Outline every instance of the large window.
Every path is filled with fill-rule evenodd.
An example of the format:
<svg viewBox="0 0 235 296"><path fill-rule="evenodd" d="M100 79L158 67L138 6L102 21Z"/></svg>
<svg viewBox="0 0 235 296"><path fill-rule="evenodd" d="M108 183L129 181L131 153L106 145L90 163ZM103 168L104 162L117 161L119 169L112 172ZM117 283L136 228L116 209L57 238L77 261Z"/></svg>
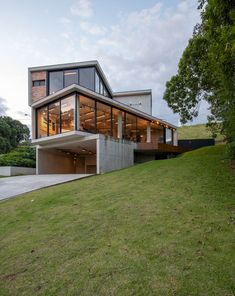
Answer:
<svg viewBox="0 0 235 296"><path fill-rule="evenodd" d="M171 145L173 144L172 137L172 130L167 128L165 128L165 143Z"/></svg>
<svg viewBox="0 0 235 296"><path fill-rule="evenodd" d="M49 94L52 94L56 92L61 89L63 89L63 71L56 71L54 72L50 72L49 75Z"/></svg>
<svg viewBox="0 0 235 296"><path fill-rule="evenodd" d="M94 67L90 67L88 68L80 68L79 72L80 74L80 85L94 91L95 89L95 69Z"/></svg>
<svg viewBox="0 0 235 296"><path fill-rule="evenodd" d="M83 131L91 132L95 133L96 132L95 115L95 101L84 96L80 95L80 110L79 114L80 122L80 130Z"/></svg>
<svg viewBox="0 0 235 296"><path fill-rule="evenodd" d="M127 113L126 114L125 131L125 138L128 140L132 141L136 141L136 134L137 128L136 123L137 125L137 117L131 114Z"/></svg>
<svg viewBox="0 0 235 296"><path fill-rule="evenodd" d="M47 136L48 118L48 107L46 106L37 110L37 138L47 137L45 136Z"/></svg>
<svg viewBox="0 0 235 296"><path fill-rule="evenodd" d="M60 132L60 102L58 101L49 105L49 133L50 137L52 135L59 134Z"/></svg>
<svg viewBox="0 0 235 296"><path fill-rule="evenodd" d="M111 107L107 105L97 102L96 107L96 119L97 133L99 133L107 135L111 135Z"/></svg>
<svg viewBox="0 0 235 296"><path fill-rule="evenodd" d="M119 118L123 117L122 116L122 112L119 110L115 108L112 108L112 137L116 139L119 138L121 138L121 131L118 129L121 128L122 130L122 125L119 124Z"/></svg>
<svg viewBox="0 0 235 296"><path fill-rule="evenodd" d="M164 141L164 130L163 125L162 127L159 123L153 122L155 123L151 123L151 142L156 143L163 143Z"/></svg>
<svg viewBox="0 0 235 296"><path fill-rule="evenodd" d="M148 121L137 117L137 124L136 141L139 142L147 142L147 127Z"/></svg>
<svg viewBox="0 0 235 296"><path fill-rule="evenodd" d="M74 130L75 128L75 101L74 96L71 96L61 100L61 131L62 133Z"/></svg>
<svg viewBox="0 0 235 296"><path fill-rule="evenodd" d="M75 95L70 96L63 99L57 100L37 110L37 138L56 135L57 134L75 130Z"/></svg>
<svg viewBox="0 0 235 296"><path fill-rule="evenodd" d="M70 86L70 85L74 84L78 84L78 70L76 69L72 70L68 70L64 71L64 87Z"/></svg>

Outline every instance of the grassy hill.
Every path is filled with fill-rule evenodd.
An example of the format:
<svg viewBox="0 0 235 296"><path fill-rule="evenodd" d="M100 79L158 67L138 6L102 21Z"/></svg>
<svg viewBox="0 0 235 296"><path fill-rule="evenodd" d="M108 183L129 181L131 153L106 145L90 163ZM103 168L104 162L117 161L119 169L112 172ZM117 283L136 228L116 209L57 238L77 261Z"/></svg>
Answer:
<svg viewBox="0 0 235 296"><path fill-rule="evenodd" d="M224 158L224 145L220 145L189 152L175 159L148 162L123 170L68 183L33 192L1 203L0 208L0 295L148 295L228 295L234 295L235 289L234 276L235 272L234 233L234 220L235 174Z"/></svg>
<svg viewBox="0 0 235 296"><path fill-rule="evenodd" d="M212 138L212 136L209 130L207 129L205 124L198 124L196 125L182 126L177 129L179 139L201 139ZM215 142L222 142L223 140L223 136L219 134L215 140L217 141Z"/></svg>

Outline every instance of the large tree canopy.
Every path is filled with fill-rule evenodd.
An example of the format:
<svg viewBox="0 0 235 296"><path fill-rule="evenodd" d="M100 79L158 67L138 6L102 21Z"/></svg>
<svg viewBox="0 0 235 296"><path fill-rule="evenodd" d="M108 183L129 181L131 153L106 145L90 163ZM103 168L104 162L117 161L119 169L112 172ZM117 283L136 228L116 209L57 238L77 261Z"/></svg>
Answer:
<svg viewBox="0 0 235 296"><path fill-rule="evenodd" d="M205 100L210 104L211 114L208 118L209 124L217 127L220 126L227 139L232 157L235 157L235 9L234 0L202 0L198 2L201 10L201 23L195 26L193 36L189 41L188 45L184 51L179 63L178 69L178 73L174 76L166 84L166 89L164 94L164 98L173 111L180 114L182 123L185 123L197 116L201 100Z"/></svg>
<svg viewBox="0 0 235 296"><path fill-rule="evenodd" d="M0 116L0 154L5 153L15 148L19 145L20 142L29 141L30 133L29 128L25 125L20 122L20 121L12 119L11 117L5 116Z"/></svg>

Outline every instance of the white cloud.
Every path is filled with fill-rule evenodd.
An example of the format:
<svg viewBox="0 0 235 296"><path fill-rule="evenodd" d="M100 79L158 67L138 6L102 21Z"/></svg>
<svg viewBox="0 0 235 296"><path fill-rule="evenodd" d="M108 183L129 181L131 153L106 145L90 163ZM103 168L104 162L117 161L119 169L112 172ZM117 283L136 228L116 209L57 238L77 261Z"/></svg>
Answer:
<svg viewBox="0 0 235 296"><path fill-rule="evenodd" d="M81 23L80 21L80 26L82 30L93 35L104 35L106 31L106 28L102 26L100 26L96 24L91 23L86 21L82 21Z"/></svg>
<svg viewBox="0 0 235 296"><path fill-rule="evenodd" d="M93 14L93 11L91 3L89 0L79 0L71 6L70 10L72 14L80 17L86 19L86 18L90 18Z"/></svg>

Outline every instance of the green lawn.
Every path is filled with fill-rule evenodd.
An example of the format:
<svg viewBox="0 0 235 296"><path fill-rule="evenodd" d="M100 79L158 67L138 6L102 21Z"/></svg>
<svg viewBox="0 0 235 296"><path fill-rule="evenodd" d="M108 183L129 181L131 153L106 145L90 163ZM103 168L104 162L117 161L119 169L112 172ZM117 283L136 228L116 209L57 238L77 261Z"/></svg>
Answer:
<svg viewBox="0 0 235 296"><path fill-rule="evenodd" d="M148 296L155 295L196 295L234 295L235 289L234 215L235 203L235 172L229 166L225 158L225 146L220 145L189 152L175 159L148 162L131 168L72 182L41 190L0 203L0 295L77 295L144 295Z"/></svg>
<svg viewBox="0 0 235 296"><path fill-rule="evenodd" d="M196 125L182 126L177 129L179 139L201 139L212 138L212 136L209 130L207 129L205 124L198 124ZM224 138L220 133L215 140L217 142L222 142Z"/></svg>

